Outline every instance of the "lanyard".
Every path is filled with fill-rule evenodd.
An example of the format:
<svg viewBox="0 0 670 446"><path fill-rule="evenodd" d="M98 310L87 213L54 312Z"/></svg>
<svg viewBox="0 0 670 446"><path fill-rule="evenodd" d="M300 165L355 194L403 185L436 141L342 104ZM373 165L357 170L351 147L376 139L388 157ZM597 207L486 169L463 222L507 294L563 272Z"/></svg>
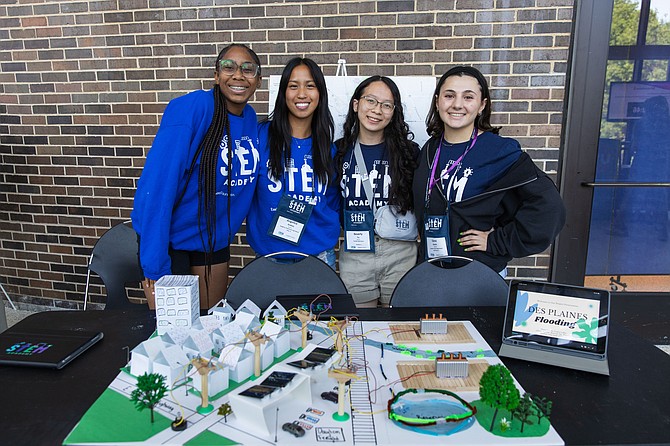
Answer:
<svg viewBox="0 0 670 446"><path fill-rule="evenodd" d="M429 207L430 197L433 187L439 182L435 177L436 169L438 164L442 146L444 141L444 134L441 135L440 141L431 165L431 172L426 187L425 199L424 201L426 211ZM458 166L467 154L474 146L476 143L478 135L478 129L475 127L469 142L469 144L463 154L447 169L446 173L447 175Z"/></svg>

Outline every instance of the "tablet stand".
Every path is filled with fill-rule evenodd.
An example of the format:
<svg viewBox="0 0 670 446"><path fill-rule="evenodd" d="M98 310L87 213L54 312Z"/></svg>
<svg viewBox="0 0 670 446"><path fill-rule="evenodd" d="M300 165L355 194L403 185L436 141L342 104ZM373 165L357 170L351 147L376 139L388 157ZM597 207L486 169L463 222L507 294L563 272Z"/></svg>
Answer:
<svg viewBox="0 0 670 446"><path fill-rule="evenodd" d="M567 353L562 353L555 351L547 351L520 345L515 345L503 344L498 354L499 357L507 357L556 366L585 371L609 376L609 367L606 355L601 359L577 356Z"/></svg>

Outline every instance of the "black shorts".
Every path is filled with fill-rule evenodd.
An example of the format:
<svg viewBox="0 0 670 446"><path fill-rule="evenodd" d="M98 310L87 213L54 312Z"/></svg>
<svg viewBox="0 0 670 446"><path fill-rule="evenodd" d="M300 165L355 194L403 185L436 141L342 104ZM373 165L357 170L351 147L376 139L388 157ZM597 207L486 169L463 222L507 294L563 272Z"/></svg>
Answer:
<svg viewBox="0 0 670 446"><path fill-rule="evenodd" d="M191 275L191 266L207 266L205 252L178 250L170 248L168 252L171 258L171 269L173 275ZM212 254L212 265L229 262L230 258L230 249L229 246L217 251ZM138 234L138 247L140 243L140 238ZM139 248L138 250L138 260L139 258Z"/></svg>
<svg viewBox="0 0 670 446"><path fill-rule="evenodd" d="M184 261L184 259L188 259L189 266L207 266L206 257L206 253L202 252L192 251L172 250L172 248L169 253L173 263L180 263ZM230 247L226 247L212 253L211 264L215 265L228 262L230 259Z"/></svg>

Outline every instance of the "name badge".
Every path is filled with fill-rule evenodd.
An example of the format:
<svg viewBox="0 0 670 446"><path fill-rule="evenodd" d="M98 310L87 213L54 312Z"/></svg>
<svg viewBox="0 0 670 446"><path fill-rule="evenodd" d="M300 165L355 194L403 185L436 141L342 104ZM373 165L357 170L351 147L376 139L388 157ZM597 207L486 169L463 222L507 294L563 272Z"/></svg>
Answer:
<svg viewBox="0 0 670 446"><path fill-rule="evenodd" d="M345 250L355 252L369 252L374 251L374 217L371 210L358 210L360 211L344 210Z"/></svg>
<svg viewBox="0 0 670 446"><path fill-rule="evenodd" d="M287 195L283 195L280 200L272 222L268 231L268 235L287 242L294 245L298 245L303 234L307 223L311 215L314 205L306 202L295 199Z"/></svg>
<svg viewBox="0 0 670 446"><path fill-rule="evenodd" d="M426 244L425 255L427 259L446 256L450 255L450 251L449 222L448 215L424 215L424 233Z"/></svg>

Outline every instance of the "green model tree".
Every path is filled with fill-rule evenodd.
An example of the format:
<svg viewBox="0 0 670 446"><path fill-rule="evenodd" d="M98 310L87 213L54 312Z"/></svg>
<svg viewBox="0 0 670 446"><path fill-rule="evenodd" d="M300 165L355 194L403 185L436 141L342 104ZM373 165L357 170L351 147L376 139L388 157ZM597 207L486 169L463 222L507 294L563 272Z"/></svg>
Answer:
<svg viewBox="0 0 670 446"><path fill-rule="evenodd" d="M532 399L537 409L536 411L536 415L538 419L538 425L544 416L548 419L550 418L552 407L553 402L545 397L532 396Z"/></svg>
<svg viewBox="0 0 670 446"><path fill-rule="evenodd" d="M218 410L218 415L223 416L224 416L224 422L228 423L227 422L227 415L229 415L233 413L232 408L230 404L228 403L223 403Z"/></svg>
<svg viewBox="0 0 670 446"><path fill-rule="evenodd" d="M525 424L532 424L530 417L535 414L533 402L529 393L524 393L523 397L520 400L518 405L513 412L513 416L518 419L521 423L521 427L520 431L523 433Z"/></svg>
<svg viewBox="0 0 670 446"><path fill-rule="evenodd" d="M511 412L519 405L520 394L514 383L513 379L509 371L502 365L498 364L487 367L480 380L480 388L479 392L481 401L489 405L495 409L492 419L490 430L492 432L497 418L499 409L505 409Z"/></svg>
<svg viewBox="0 0 670 446"><path fill-rule="evenodd" d="M149 408L151 412L151 422L154 423L154 408L159 401L163 398L168 390L168 388L165 383L165 378L163 375L156 373L149 374L145 373L137 378L137 385L136 389L132 391L130 400L134 403L137 410L141 411L146 408Z"/></svg>

